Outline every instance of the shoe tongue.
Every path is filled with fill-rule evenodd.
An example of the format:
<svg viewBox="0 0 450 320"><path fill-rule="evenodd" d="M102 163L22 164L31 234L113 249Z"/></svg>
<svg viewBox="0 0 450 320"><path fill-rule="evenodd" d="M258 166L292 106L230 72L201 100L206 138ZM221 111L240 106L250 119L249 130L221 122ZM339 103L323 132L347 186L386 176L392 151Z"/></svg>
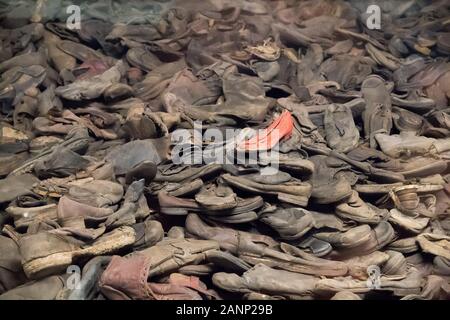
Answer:
<svg viewBox="0 0 450 320"><path fill-rule="evenodd" d="M291 175L287 173L278 171L276 174L266 175L258 174L252 175L249 177L252 181L264 184L274 185L287 182L291 180Z"/></svg>

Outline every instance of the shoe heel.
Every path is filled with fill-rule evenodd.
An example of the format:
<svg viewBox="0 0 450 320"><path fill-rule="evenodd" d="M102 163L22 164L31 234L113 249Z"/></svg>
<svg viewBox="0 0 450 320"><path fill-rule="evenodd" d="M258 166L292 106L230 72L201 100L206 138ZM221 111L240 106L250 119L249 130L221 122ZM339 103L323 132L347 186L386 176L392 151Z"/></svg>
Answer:
<svg viewBox="0 0 450 320"><path fill-rule="evenodd" d="M161 207L161 212L168 215L187 215L188 213L189 212L185 209L181 208Z"/></svg>
<svg viewBox="0 0 450 320"><path fill-rule="evenodd" d="M277 198L281 201L297 205L302 207L306 207L308 203L308 198L304 196L292 195L284 193L278 193Z"/></svg>
<svg viewBox="0 0 450 320"><path fill-rule="evenodd" d="M64 272L67 267L72 264L73 252L60 252L62 253L57 253L41 258L35 259L23 264L23 269L26 276L30 279L34 279L44 277L50 275L59 273Z"/></svg>

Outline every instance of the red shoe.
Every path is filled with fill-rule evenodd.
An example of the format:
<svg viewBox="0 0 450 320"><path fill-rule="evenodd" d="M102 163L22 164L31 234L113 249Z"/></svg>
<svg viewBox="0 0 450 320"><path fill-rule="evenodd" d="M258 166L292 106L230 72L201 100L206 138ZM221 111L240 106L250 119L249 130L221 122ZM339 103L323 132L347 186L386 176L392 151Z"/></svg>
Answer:
<svg viewBox="0 0 450 320"><path fill-rule="evenodd" d="M290 137L294 126L292 117L290 111L284 111L279 117L274 120L270 126L262 131L254 137L248 140L241 143L238 147L238 149L249 151L260 151L269 150L273 148L280 140L286 137Z"/></svg>

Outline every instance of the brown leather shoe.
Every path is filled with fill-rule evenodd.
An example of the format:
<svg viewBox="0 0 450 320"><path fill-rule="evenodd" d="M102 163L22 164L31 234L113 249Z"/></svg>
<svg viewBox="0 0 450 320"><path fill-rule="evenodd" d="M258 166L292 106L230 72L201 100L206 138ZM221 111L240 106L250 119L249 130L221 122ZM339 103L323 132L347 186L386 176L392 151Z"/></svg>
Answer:
<svg viewBox="0 0 450 320"><path fill-rule="evenodd" d="M89 243L85 243L70 237L57 234L50 232L42 232L23 236L19 241L20 252L22 256L22 263L24 271L28 278L39 278L59 272L63 270L73 263L73 261L84 256L95 256L105 254L112 253L124 247L130 246L136 241L136 235L134 230L129 227L120 227L102 236L96 240Z"/></svg>
<svg viewBox="0 0 450 320"><path fill-rule="evenodd" d="M151 247L131 254L125 257L114 256L101 278L99 284L101 290L104 295L110 299L117 300L142 299L169 299L172 294L179 293L178 298L183 297L198 298L199 296L190 290L185 290L174 288L167 288L166 292L159 286L148 283L148 279L174 272L183 266L187 265L200 263L206 259L205 254L209 251L219 249L217 242L212 241L185 239L170 239L158 243ZM178 297L175 294L173 298Z"/></svg>

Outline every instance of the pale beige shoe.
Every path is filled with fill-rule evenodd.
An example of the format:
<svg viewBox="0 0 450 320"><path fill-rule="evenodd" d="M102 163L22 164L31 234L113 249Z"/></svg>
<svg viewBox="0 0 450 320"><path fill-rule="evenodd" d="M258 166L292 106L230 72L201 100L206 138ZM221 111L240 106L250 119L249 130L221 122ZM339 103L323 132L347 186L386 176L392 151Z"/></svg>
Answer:
<svg viewBox="0 0 450 320"><path fill-rule="evenodd" d="M441 235L429 233L423 233L417 236L417 241L424 252L430 253L434 255L443 257L450 260L450 237L445 235Z"/></svg>
<svg viewBox="0 0 450 320"><path fill-rule="evenodd" d="M362 200L359 196L358 191L354 191L350 197L347 201L336 206L335 212L339 217L353 220L362 223L376 224L380 222L388 213L386 209L380 209L369 203Z"/></svg>
<svg viewBox="0 0 450 320"><path fill-rule="evenodd" d="M404 214L396 209L391 209L388 220L394 224L399 226L406 230L415 234L419 234L426 228L428 224L430 219L416 216L409 216Z"/></svg>

